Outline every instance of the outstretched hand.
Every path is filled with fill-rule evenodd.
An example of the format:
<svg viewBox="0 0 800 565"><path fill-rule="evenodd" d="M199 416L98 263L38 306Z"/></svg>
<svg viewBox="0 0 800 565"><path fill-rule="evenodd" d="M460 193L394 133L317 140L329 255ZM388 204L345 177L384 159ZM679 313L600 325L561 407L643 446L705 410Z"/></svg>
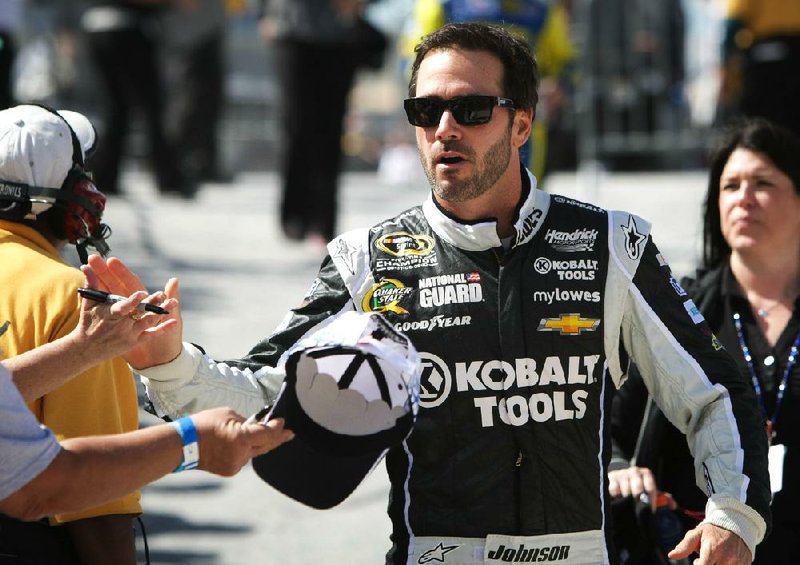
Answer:
<svg viewBox="0 0 800 565"><path fill-rule="evenodd" d="M171 278L165 286L164 290L150 295L145 301L155 303L161 300L160 305L169 311L169 315L162 315L149 313L139 321L147 321L147 325L135 345L124 354L126 361L137 370L169 362L177 357L181 351L182 329L182 322L180 311L178 279ZM129 296L146 290L141 280L118 259L113 257L105 260L98 255L94 254L89 256L88 263L81 268L90 286L123 296ZM121 311L130 306L128 300L111 305Z"/></svg>
<svg viewBox="0 0 800 565"><path fill-rule="evenodd" d="M245 418L229 408L215 408L191 415L198 432L199 460L198 468L223 476L233 476L253 457L267 452L294 438L294 433L284 428L284 420L280 418L271 420L265 424L258 423L246 424Z"/></svg>
<svg viewBox="0 0 800 565"><path fill-rule="evenodd" d="M702 523L695 528L687 532L683 539L667 556L671 559L680 559L688 557L693 553L698 553L700 557L692 562L696 565L739 565L750 564L753 558L752 554L742 538L730 531L709 523Z"/></svg>

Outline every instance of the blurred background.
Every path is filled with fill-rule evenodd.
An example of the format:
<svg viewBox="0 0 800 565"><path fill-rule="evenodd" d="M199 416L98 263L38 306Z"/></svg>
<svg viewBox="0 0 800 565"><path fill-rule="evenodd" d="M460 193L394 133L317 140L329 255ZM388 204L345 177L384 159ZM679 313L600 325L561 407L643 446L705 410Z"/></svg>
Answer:
<svg viewBox="0 0 800 565"><path fill-rule="evenodd" d="M623 170L653 170L698 168L715 119L723 0L558 0L568 16L568 32L577 54L571 71L571 84L558 112L548 114L546 106L539 109L536 117L548 123L547 172L573 170L578 166ZM405 121L401 101L405 96L409 49L414 40L414 0L374 0L366 6L366 18L386 34L390 44L380 69L359 69L345 122L344 170L372 170L388 176L408 174L408 167L417 167L412 132ZM98 120L104 99L95 70L89 62L80 20L89 0L3 0L0 4L0 22L16 19L12 33L17 49L12 75L13 95L17 101L37 101L81 111ZM259 34L259 11L251 0L224 0L224 105L219 131L222 164L230 172L274 170L278 144L278 91L273 74L272 50ZM164 96L169 120L171 85L169 67L172 34L167 23L155 33L165 71ZM133 163L142 156L144 140L135 118L126 151ZM1 15L5 11L18 11L16 18Z"/></svg>

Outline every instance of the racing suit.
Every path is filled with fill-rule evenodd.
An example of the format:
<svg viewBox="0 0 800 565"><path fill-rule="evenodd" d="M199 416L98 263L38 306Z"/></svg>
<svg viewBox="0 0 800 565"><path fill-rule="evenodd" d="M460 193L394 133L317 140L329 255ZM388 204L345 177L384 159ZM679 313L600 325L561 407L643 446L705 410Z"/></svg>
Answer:
<svg viewBox="0 0 800 565"><path fill-rule="evenodd" d="M540 561L567 563L612 563L606 471L610 456L609 419L613 389L621 384L629 357L635 360L660 407L687 436L696 460L697 482L710 494L706 520L738 533L752 549L765 533L770 498L766 461L767 444L752 392L677 282L650 237L648 223L629 213L605 210L535 189L535 178L523 171L524 187L513 237L504 250L493 219L465 224L445 214L432 199L374 227L346 233L329 243L329 254L302 305L292 311L278 329L239 360L216 362L187 344L176 361L142 371L157 412L174 416L225 403L245 413L255 413L278 388L282 355L296 340L345 310L378 311L412 339L423 361L419 411L412 433L403 444L389 451L386 462L392 488L389 510L394 532L386 563L489 563Z"/></svg>

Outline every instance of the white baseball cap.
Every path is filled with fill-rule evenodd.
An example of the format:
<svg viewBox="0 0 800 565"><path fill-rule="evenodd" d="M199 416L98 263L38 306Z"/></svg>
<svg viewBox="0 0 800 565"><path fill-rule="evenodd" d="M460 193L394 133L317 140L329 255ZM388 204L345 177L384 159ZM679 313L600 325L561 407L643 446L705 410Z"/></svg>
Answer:
<svg viewBox="0 0 800 565"><path fill-rule="evenodd" d="M402 443L411 432L418 409L420 365L419 356L408 338L389 324L380 314L349 312L334 319L332 323L300 341L289 350L285 366L286 377L268 418L284 417L287 428L296 433L293 440L253 460L254 469L265 482L294 499L315 508L329 508L345 500L381 460L389 449Z"/></svg>
<svg viewBox="0 0 800 565"><path fill-rule="evenodd" d="M85 159L94 148L97 140L96 131L88 118L77 112L65 110L55 111L38 105L20 105L0 111L0 181L44 188L60 188L74 164L83 166ZM36 201L32 204L31 213L35 216L51 207L52 203Z"/></svg>

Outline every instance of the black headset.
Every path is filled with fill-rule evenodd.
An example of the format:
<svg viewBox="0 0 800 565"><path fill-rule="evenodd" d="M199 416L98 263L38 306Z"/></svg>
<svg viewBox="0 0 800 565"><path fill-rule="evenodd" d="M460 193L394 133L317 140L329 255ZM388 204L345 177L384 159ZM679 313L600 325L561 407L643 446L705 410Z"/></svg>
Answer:
<svg viewBox="0 0 800 565"><path fill-rule="evenodd" d="M55 237L66 240L76 245L80 260L85 263L88 256L86 246L94 247L104 257L110 250L105 240L110 234L110 228L101 222L106 200L105 195L96 188L89 173L85 169L83 152L77 135L65 118L52 108L41 104L26 104L39 107L57 116L67 127L70 133L72 144L72 166L61 186L57 188L40 187L0 179L0 218L18 222L30 218L33 202L46 203L62 210L64 214L53 214L51 224Z"/></svg>

